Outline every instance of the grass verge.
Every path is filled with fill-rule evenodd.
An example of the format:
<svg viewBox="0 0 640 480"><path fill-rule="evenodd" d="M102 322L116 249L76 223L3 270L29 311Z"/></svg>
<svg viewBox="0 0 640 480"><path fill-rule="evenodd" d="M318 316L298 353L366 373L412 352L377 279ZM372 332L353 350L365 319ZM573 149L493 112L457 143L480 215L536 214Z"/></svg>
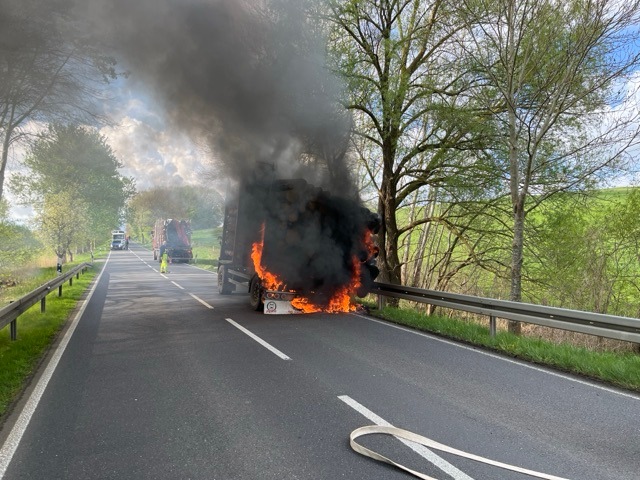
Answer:
<svg viewBox="0 0 640 480"><path fill-rule="evenodd" d="M4 306L11 301L14 301L27 294L49 281L56 278L57 274L55 264L47 267L26 266L21 268L22 279L12 286L0 288L0 306ZM76 266L84 262L91 263L91 257L90 253L84 253L74 256L74 261L65 263L62 268L64 274ZM97 254L94 258L101 258L107 256L102 254Z"/></svg>
<svg viewBox="0 0 640 480"><path fill-rule="evenodd" d="M379 310L372 308L373 304L367 303L370 308L370 315L419 330L432 333L473 345L482 347L530 362L551 367L569 373L575 374L631 391L640 392L640 354L620 352L597 352L567 344L557 344L541 339L514 335L508 332L498 332L494 338L489 335L489 328L470 321L452 319L447 317L428 316L416 311L389 307Z"/></svg>
<svg viewBox="0 0 640 480"><path fill-rule="evenodd" d="M25 384L34 373L44 355L50 347L53 340L61 330L96 275L98 268L92 268L86 270L78 279L74 278L73 285L64 284L62 296L58 297L57 288L47 296L46 311L41 314L39 302L17 318L17 341L10 340L10 329L8 325L0 331L0 418L6 413L8 408L21 392ZM40 283L45 283L50 277Z"/></svg>

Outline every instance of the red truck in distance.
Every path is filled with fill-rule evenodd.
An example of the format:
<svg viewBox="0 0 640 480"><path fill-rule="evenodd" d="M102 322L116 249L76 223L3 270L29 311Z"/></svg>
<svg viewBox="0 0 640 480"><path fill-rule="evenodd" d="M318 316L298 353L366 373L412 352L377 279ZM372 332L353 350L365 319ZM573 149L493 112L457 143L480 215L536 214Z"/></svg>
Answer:
<svg viewBox="0 0 640 480"><path fill-rule="evenodd" d="M173 263L182 262L189 263L193 260L193 256L191 242L191 228L189 220L165 219L156 220L152 234L152 240L153 256L154 260L161 261L161 250L164 245L169 257Z"/></svg>

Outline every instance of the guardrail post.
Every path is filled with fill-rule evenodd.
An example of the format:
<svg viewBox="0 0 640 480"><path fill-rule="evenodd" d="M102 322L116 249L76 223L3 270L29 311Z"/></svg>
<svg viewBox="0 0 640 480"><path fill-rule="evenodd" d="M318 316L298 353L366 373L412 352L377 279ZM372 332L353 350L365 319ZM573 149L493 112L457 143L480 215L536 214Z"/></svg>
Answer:
<svg viewBox="0 0 640 480"><path fill-rule="evenodd" d="M10 337L11 341L15 341L17 338L17 319L14 319L14 320L10 322Z"/></svg>
<svg viewBox="0 0 640 480"><path fill-rule="evenodd" d="M41 299L41 313L44 313L46 309L46 296Z"/></svg>
<svg viewBox="0 0 640 480"><path fill-rule="evenodd" d="M76 279L79 279L80 272L78 272L80 271L76 272Z"/></svg>
<svg viewBox="0 0 640 480"><path fill-rule="evenodd" d="M490 321L489 330L491 338L496 336L496 318L494 315L490 315Z"/></svg>
<svg viewBox="0 0 640 480"><path fill-rule="evenodd" d="M69 280L69 286L72 286L73 284L73 277L70 277Z"/></svg>
<svg viewBox="0 0 640 480"><path fill-rule="evenodd" d="M381 312L385 306L385 297L382 295L378 295L377 298L377 307Z"/></svg>
<svg viewBox="0 0 640 480"><path fill-rule="evenodd" d="M61 297L62 295L62 285L63 284L59 285L58 290L58 297Z"/></svg>

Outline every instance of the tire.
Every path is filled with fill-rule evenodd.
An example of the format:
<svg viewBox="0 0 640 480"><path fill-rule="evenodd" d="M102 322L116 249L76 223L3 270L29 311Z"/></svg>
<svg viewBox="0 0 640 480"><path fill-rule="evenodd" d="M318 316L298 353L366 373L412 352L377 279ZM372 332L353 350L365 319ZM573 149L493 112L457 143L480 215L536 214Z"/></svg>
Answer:
<svg viewBox="0 0 640 480"><path fill-rule="evenodd" d="M232 293L233 289L233 285L229 281L226 266L223 265L218 267L218 292L223 295L227 295Z"/></svg>
<svg viewBox="0 0 640 480"><path fill-rule="evenodd" d="M157 251L154 250L153 253L153 260L157 260L158 258Z"/></svg>
<svg viewBox="0 0 640 480"><path fill-rule="evenodd" d="M254 276L250 283L249 292L250 300L250 304L253 310L258 311L262 311L264 308L264 304L262 298L262 286L259 277Z"/></svg>

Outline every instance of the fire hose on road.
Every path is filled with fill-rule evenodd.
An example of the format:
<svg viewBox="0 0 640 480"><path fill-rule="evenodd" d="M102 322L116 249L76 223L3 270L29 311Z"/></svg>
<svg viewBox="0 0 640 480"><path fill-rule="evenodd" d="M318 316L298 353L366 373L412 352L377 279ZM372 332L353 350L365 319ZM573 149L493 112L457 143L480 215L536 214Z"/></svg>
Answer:
<svg viewBox="0 0 640 480"><path fill-rule="evenodd" d="M565 478L551 475L530 470L499 462L452 448L434 441L428 438L403 429L391 426L377 425L359 427L350 433L350 444L353 450L360 454L394 466L415 476L424 480L439 480L435 478L411 469L369 449L356 442L357 438L368 435L375 434L391 435L395 437L410 441L423 446L465 458L497 467L502 469L509 470L538 478L550 480L569 480Z"/></svg>

